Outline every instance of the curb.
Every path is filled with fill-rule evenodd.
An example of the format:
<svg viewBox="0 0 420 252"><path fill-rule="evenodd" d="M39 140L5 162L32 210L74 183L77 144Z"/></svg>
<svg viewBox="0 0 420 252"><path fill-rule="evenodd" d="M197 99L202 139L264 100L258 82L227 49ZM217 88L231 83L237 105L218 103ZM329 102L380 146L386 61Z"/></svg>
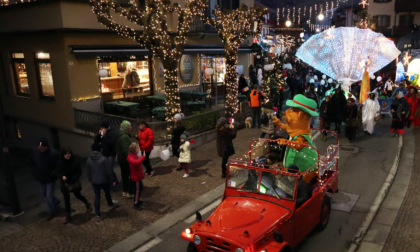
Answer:
<svg viewBox="0 0 420 252"><path fill-rule="evenodd" d="M197 211L202 209L219 199L224 193L225 183L223 183L207 193L206 193L199 197L177 210L155 221L155 222L139 231L113 246L105 251L109 252L132 251L144 245L168 229L180 222L186 219L192 215Z"/></svg>
<svg viewBox="0 0 420 252"><path fill-rule="evenodd" d="M353 252L357 251L370 227L383 202L385 199L396 175L398 170L398 168L401 158L403 146L403 136L399 136L398 150L396 155L392 166L390 171L382 187L374 201L368 213L351 242L348 252Z"/></svg>

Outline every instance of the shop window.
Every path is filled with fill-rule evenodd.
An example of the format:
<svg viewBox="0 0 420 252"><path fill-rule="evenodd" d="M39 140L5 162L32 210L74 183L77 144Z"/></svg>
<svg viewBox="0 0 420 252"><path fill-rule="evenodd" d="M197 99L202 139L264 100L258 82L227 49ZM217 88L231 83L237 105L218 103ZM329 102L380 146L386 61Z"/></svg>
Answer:
<svg viewBox="0 0 420 252"><path fill-rule="evenodd" d="M400 15L399 18L399 26L405 27L409 27L413 25L414 15Z"/></svg>
<svg viewBox="0 0 420 252"><path fill-rule="evenodd" d="M26 66L24 60L24 53L12 53L11 56L12 60L12 64L14 79L14 83L16 91L16 94L22 96L29 96L30 92L28 82Z"/></svg>
<svg viewBox="0 0 420 252"><path fill-rule="evenodd" d="M50 54L48 53L40 52L35 54L35 58L37 69L38 80L40 88L41 96L41 97L52 98L55 96L54 89L52 74L50 58Z"/></svg>
<svg viewBox="0 0 420 252"><path fill-rule="evenodd" d="M373 17L374 21L374 23L375 23L377 27L389 27L390 25L391 16L387 15L378 15Z"/></svg>

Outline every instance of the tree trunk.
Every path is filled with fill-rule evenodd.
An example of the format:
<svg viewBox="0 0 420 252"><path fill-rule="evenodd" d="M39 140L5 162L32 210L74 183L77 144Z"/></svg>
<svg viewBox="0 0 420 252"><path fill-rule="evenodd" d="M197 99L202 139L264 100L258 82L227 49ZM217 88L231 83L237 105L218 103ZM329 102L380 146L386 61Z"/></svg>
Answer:
<svg viewBox="0 0 420 252"><path fill-rule="evenodd" d="M166 120L168 121L172 121L173 119L175 114L181 112L180 101L178 82L178 72L176 68L176 64L175 63L175 67L165 67L165 71L164 75L165 81L166 106Z"/></svg>
<svg viewBox="0 0 420 252"><path fill-rule="evenodd" d="M225 106L226 110L225 111L226 117L232 117L238 113L239 109L239 102L237 96L238 96L237 67L237 56L238 48L234 48L225 52L226 56L226 74L225 78L226 90L226 99Z"/></svg>

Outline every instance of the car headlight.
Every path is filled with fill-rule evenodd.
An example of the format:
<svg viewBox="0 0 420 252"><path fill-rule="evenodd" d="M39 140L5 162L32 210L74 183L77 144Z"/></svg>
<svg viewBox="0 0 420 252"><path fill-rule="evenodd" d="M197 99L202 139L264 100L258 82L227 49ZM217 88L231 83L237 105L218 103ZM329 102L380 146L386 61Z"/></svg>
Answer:
<svg viewBox="0 0 420 252"><path fill-rule="evenodd" d="M198 235L194 235L193 238L193 240L196 245L200 245L201 243L201 239Z"/></svg>
<svg viewBox="0 0 420 252"><path fill-rule="evenodd" d="M244 250L240 248L238 248L234 250L236 251L234 252L244 252Z"/></svg>
<svg viewBox="0 0 420 252"><path fill-rule="evenodd" d="M191 228L187 228L186 230L185 228L185 233L187 234L191 234L192 233L192 229Z"/></svg>

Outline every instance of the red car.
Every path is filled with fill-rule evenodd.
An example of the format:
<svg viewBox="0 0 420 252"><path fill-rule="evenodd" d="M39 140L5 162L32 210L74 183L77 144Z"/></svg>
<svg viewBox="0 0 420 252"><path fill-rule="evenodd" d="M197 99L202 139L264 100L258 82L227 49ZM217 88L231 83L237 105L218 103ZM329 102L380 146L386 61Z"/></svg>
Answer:
<svg viewBox="0 0 420 252"><path fill-rule="evenodd" d="M318 161L313 163L317 173L317 177L309 183L303 181L301 173L293 173L285 170L278 158L282 158L282 148L273 140L260 139L252 141L250 145L250 151L239 159L230 159L228 165L228 175L226 181L226 186L221 204L214 211L207 220L203 220L200 213L196 213L197 221L180 234L182 238L190 242L187 249L188 252L219 251L244 252L251 252L292 251L316 226L321 230L325 228L329 219L331 208L331 200L327 192L333 193L337 191L338 177L337 171L338 163L338 137L335 142L327 147L325 155L320 155L317 149Z"/></svg>

